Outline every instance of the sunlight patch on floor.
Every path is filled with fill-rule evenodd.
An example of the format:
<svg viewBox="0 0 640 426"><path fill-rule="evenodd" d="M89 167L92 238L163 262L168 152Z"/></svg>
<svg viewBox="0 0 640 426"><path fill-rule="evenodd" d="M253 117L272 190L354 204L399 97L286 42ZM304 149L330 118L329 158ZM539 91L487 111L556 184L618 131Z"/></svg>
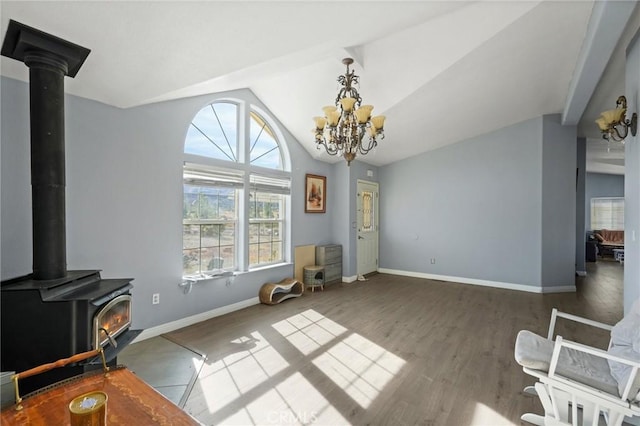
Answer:
<svg viewBox="0 0 640 426"><path fill-rule="evenodd" d="M367 408L387 384L401 369L405 361L376 344L356 333L352 333L331 346L312 361L316 366L363 408ZM315 311L311 309L271 325L304 355L308 355L337 339L349 330Z"/></svg>
<svg viewBox="0 0 640 426"><path fill-rule="evenodd" d="M516 426L516 424L508 420L498 413L485 405L481 403L477 403L474 412L473 417L469 426L484 426L488 425L497 426Z"/></svg>
<svg viewBox="0 0 640 426"><path fill-rule="evenodd" d="M303 354L307 355L328 343L333 339L347 331L347 329L327 318L315 311L311 309L295 315L274 324L271 326L275 329Z"/></svg>
<svg viewBox="0 0 640 426"><path fill-rule="evenodd" d="M314 364L363 408L367 408L389 382L400 370L405 363L405 361L358 334L354 333L339 342L313 360Z"/></svg>
<svg viewBox="0 0 640 426"><path fill-rule="evenodd" d="M260 333L254 332L249 336L244 336L230 342L229 350L233 351L222 358L205 365L202 369L200 382L207 405L210 413L215 413L249 391L289 366L289 364L268 342ZM248 346L246 342L252 342Z"/></svg>
<svg viewBox="0 0 640 426"><path fill-rule="evenodd" d="M202 368L199 381L201 390L200 396L193 399L189 412L202 414L200 420L207 423L251 425L264 424L323 424L340 425L349 424L345 418L301 372L293 370L285 358L258 331L248 334L221 345L219 353ZM361 406L366 409L404 365L405 361L357 333L348 333L348 329L311 309L272 324L273 328L323 373L333 381L344 393L336 392L337 388L330 388L331 394L343 398L345 393Z"/></svg>
<svg viewBox="0 0 640 426"><path fill-rule="evenodd" d="M349 425L348 421L328 402L302 374L295 373L235 413L220 422L220 424L231 425L250 425L267 424L288 425L309 424L332 425Z"/></svg>

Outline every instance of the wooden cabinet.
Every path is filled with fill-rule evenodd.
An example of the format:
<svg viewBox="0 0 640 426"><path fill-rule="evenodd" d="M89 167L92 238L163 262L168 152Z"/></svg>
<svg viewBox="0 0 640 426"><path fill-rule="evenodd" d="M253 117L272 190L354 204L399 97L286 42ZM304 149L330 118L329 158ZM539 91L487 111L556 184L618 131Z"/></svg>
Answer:
<svg viewBox="0 0 640 426"><path fill-rule="evenodd" d="M316 265L325 267L325 283L327 284L342 281L342 245L329 244L329 245L316 246Z"/></svg>

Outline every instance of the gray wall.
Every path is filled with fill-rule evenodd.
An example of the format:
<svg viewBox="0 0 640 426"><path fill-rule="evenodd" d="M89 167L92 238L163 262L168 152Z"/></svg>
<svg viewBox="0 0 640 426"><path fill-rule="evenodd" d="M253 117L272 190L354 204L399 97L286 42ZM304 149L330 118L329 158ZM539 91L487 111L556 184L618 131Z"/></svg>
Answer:
<svg viewBox="0 0 640 426"><path fill-rule="evenodd" d="M577 138L575 126L561 126L559 115L548 115L543 117L542 160L542 235L541 283L544 288L573 285L575 281L576 199L576 149Z"/></svg>
<svg viewBox="0 0 640 426"><path fill-rule="evenodd" d="M634 301L640 299L640 133L634 137L628 136L625 146L625 257L624 286L624 303L625 313L629 312ZM637 32L627 50L626 65L626 85L625 92L628 102L628 117L633 112L640 113L640 32Z"/></svg>
<svg viewBox="0 0 640 426"><path fill-rule="evenodd" d="M379 168L381 211L380 264L382 268L534 286L541 286L541 245L542 149L543 119L537 118ZM431 258L437 259L435 264L429 263Z"/></svg>
<svg viewBox="0 0 640 426"><path fill-rule="evenodd" d="M587 173L586 177L584 206L585 216L585 232L591 230L591 198L606 197L625 197L625 175L617 175L597 173Z"/></svg>
<svg viewBox="0 0 640 426"><path fill-rule="evenodd" d="M136 328L147 328L256 297L261 284L294 275L292 264L238 275L229 288L223 280L200 282L186 296L178 286L182 279L182 230L182 154L185 135L192 118L204 105L218 98L232 98L253 102L264 110L269 111L249 90L243 90L160 103L124 110L73 96L66 96L67 258L69 269L102 269L102 277L134 277L133 323ZM2 188L2 280L32 272L29 152L28 87L25 83L3 77L1 81L2 111ZM329 242L333 214L304 214L304 173L330 174L332 165L312 159L279 122L292 158L292 246ZM151 305L152 293L160 293L160 305ZM334 192L335 181L329 179L328 190Z"/></svg>
<svg viewBox="0 0 640 426"><path fill-rule="evenodd" d="M586 240L585 229L585 217L586 213L584 208L585 202L586 170L586 138L577 138L577 150L576 154L577 164L577 170L576 177L577 179L576 188L576 255L575 264L576 262L576 271L586 275L586 250L585 246Z"/></svg>
<svg viewBox="0 0 640 426"><path fill-rule="evenodd" d="M564 127L559 124L559 116L553 115L530 120L380 168L381 202L381 268L400 271L547 288L573 286L575 270L575 205L576 131L574 127Z"/></svg>
<svg viewBox="0 0 640 426"><path fill-rule="evenodd" d="M332 210L334 221L331 231L330 239L333 243L342 245L342 249L343 257L342 262L343 266L342 277L348 277L347 272L349 261L349 254L351 251L349 234L351 227L351 191L349 183L349 169L346 165L346 161L341 161L332 165L332 169L327 179L337 182L330 198L332 204L327 206Z"/></svg>

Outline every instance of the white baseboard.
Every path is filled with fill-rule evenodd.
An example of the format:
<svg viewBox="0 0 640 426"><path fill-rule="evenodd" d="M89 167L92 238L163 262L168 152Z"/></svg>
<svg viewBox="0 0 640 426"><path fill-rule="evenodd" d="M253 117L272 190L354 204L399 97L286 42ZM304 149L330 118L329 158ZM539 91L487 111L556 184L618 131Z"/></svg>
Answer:
<svg viewBox="0 0 640 426"><path fill-rule="evenodd" d="M576 269L576 274L579 276L587 276L587 271L577 270Z"/></svg>
<svg viewBox="0 0 640 426"><path fill-rule="evenodd" d="M357 280L357 275L354 276L346 277L343 276L342 278L342 282L349 283L353 282Z"/></svg>
<svg viewBox="0 0 640 426"><path fill-rule="evenodd" d="M537 293L549 293L572 292L576 291L575 286L541 287L512 283L499 282L486 280L449 276L399 270L383 268L379 268L379 272L388 274L421 278L476 285L513 290Z"/></svg>
<svg viewBox="0 0 640 426"><path fill-rule="evenodd" d="M260 303L259 298L255 297L229 305L191 316L143 330L131 343L135 343L170 332L216 317L255 305Z"/></svg>

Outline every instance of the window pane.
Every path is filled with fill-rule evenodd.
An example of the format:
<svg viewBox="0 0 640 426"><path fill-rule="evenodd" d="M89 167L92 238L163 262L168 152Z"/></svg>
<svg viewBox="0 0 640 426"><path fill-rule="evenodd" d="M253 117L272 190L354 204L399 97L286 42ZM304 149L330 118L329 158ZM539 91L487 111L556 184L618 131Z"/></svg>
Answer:
<svg viewBox="0 0 640 426"><path fill-rule="evenodd" d="M261 240L259 240L261 224L259 223L250 223L249 226L249 234L250 244L257 243Z"/></svg>
<svg viewBox="0 0 640 426"><path fill-rule="evenodd" d="M184 190L183 203L183 219L197 219L199 216L198 212L199 210L199 188L188 185L183 185Z"/></svg>
<svg viewBox="0 0 640 426"><path fill-rule="evenodd" d="M250 210L250 219L279 219L282 217L284 196L279 194L264 193L253 191L250 196L251 201Z"/></svg>
<svg viewBox="0 0 640 426"><path fill-rule="evenodd" d="M236 220L236 190L228 188L201 187L189 185L184 185L184 196L183 219L201 219Z"/></svg>
<svg viewBox="0 0 640 426"><path fill-rule="evenodd" d="M281 253L281 244L277 242L263 242L258 245L259 257L259 264L271 263L282 260Z"/></svg>
<svg viewBox="0 0 640 426"><path fill-rule="evenodd" d="M219 246L220 240L220 225L216 224L214 225L201 225L201 232L202 233L201 240L201 244L203 248L215 247Z"/></svg>
<svg viewBox="0 0 640 426"><path fill-rule="evenodd" d="M254 112L251 112L250 129L250 161L252 165L282 170L282 162L280 150L273 131L263 119Z"/></svg>
<svg viewBox="0 0 640 426"><path fill-rule="evenodd" d="M183 266L185 274L190 274L211 271L217 269L235 269L235 224L225 223L227 224L188 225L184 225L183 242L184 247L183 252ZM197 248L188 248L187 245L195 246Z"/></svg>
<svg viewBox="0 0 640 426"><path fill-rule="evenodd" d="M224 263L224 259L220 257L219 247L212 247L208 248L202 248L202 266L203 271L211 271L217 269L221 269L225 267Z"/></svg>
<svg viewBox="0 0 640 426"><path fill-rule="evenodd" d="M275 241L281 241L282 239L283 232L282 230L283 226L283 222L274 222L272 225L272 240Z"/></svg>
<svg viewBox="0 0 640 426"><path fill-rule="evenodd" d="M183 272L185 275L189 274L200 273L200 249L183 249Z"/></svg>
<svg viewBox="0 0 640 426"><path fill-rule="evenodd" d="M183 249L191 249L200 247L200 226L196 225L183 225Z"/></svg>
<svg viewBox="0 0 640 426"><path fill-rule="evenodd" d="M362 212L363 218L362 231L371 231L373 224L373 210L372 206L373 196L373 192L369 191L363 191L362 196Z"/></svg>
<svg viewBox="0 0 640 426"><path fill-rule="evenodd" d="M250 264L254 266L258 265L278 262L283 260L283 242L281 238L283 222L261 222L250 224Z"/></svg>
<svg viewBox="0 0 640 426"><path fill-rule="evenodd" d="M184 275L201 273L218 269L235 269L236 247L236 234L235 229L237 192L236 189L189 185L184 184L184 197L183 214L184 220L206 222L211 223L183 223L183 271Z"/></svg>
<svg viewBox="0 0 640 426"><path fill-rule="evenodd" d="M257 244L249 244L249 265L251 266L255 266L260 264L258 257L258 251L261 245Z"/></svg>
<svg viewBox="0 0 640 426"><path fill-rule="evenodd" d="M220 225L220 247L231 247L235 246L236 237L235 228L235 223L228 223Z"/></svg>
<svg viewBox="0 0 640 426"><path fill-rule="evenodd" d="M236 269L236 225L232 223L225 223L220 229L220 245L219 249L220 253L219 256L224 260L224 269Z"/></svg>
<svg viewBox="0 0 640 426"><path fill-rule="evenodd" d="M262 243L260 244L259 245L259 262L262 263L267 263L271 261L272 259L271 244L269 243Z"/></svg>
<svg viewBox="0 0 640 426"><path fill-rule="evenodd" d="M283 245L281 241L274 241L271 246L272 259L271 260L272 262L281 261L283 260L283 248L282 250Z"/></svg>
<svg viewBox="0 0 640 426"><path fill-rule="evenodd" d="M238 127L237 116L237 105L230 103L213 103L200 110L193 120L188 130L185 142L185 153L237 162Z"/></svg>
<svg viewBox="0 0 640 426"><path fill-rule="evenodd" d="M282 215L284 214L284 195L265 192L254 191L250 193L250 207L249 211L250 217L249 233L250 255L250 265L254 266L282 261L283 259L282 243L283 229Z"/></svg>

